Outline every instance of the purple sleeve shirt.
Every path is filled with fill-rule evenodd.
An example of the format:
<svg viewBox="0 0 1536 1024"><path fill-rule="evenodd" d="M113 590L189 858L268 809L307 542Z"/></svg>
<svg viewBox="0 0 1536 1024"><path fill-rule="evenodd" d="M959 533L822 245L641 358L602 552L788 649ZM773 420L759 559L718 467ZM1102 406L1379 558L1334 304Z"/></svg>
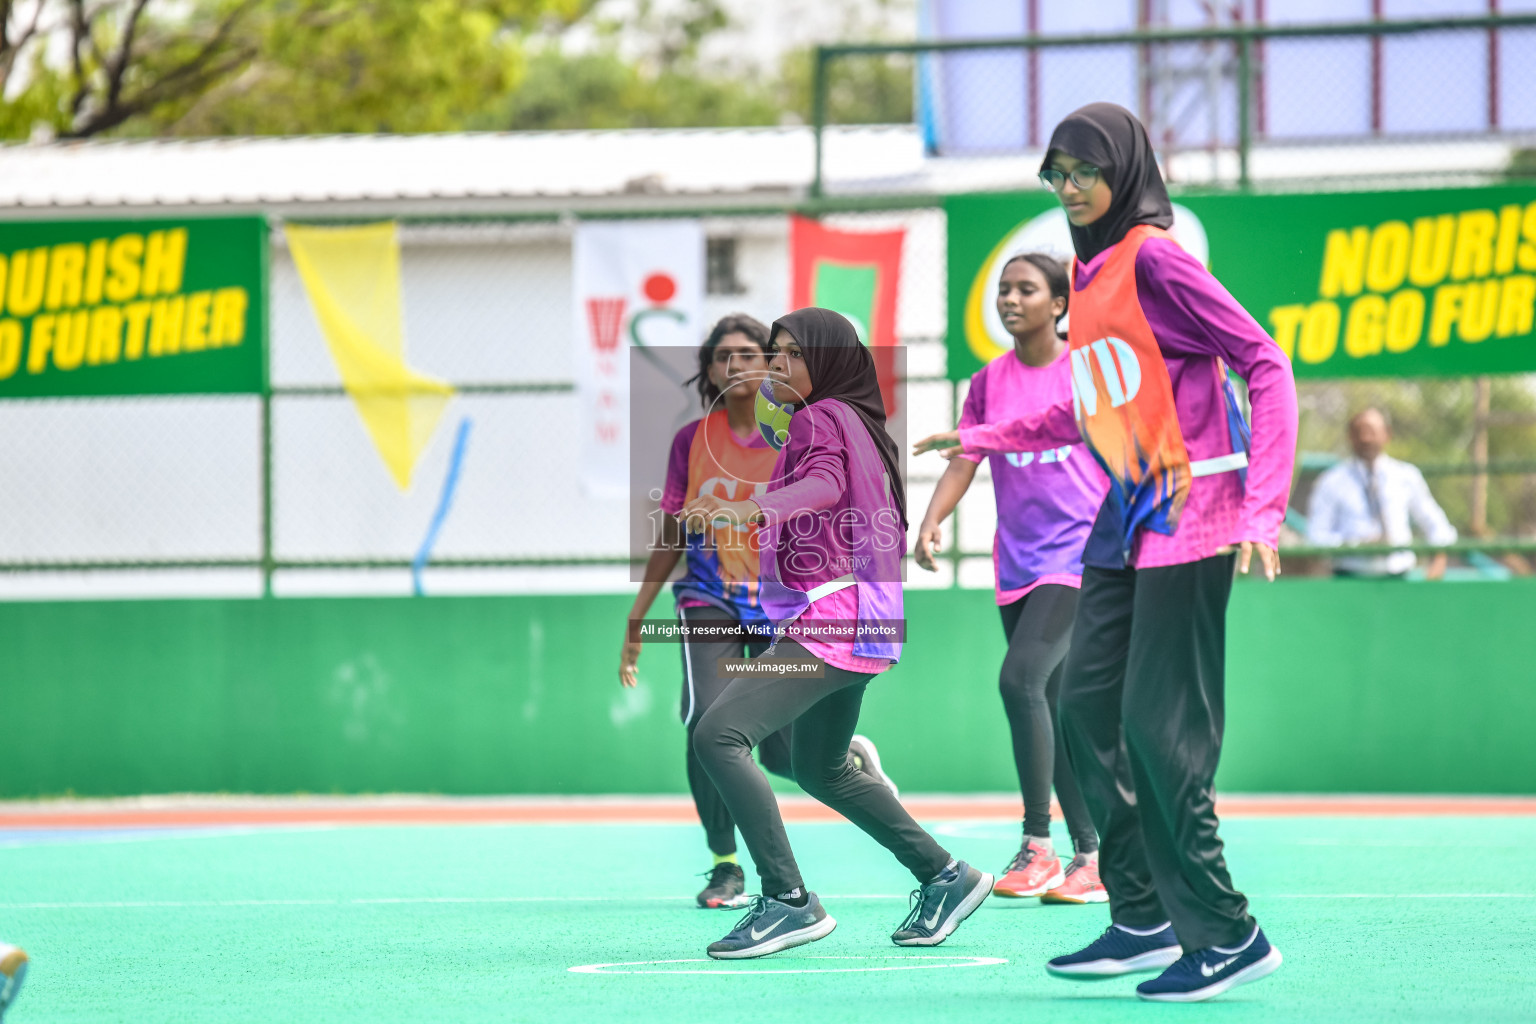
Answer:
<svg viewBox="0 0 1536 1024"><path fill-rule="evenodd" d="M774 472L775 487L751 498L764 513L768 529L780 524L778 551L769 551L765 534L763 556L774 561L780 581L791 589L804 592L847 575L877 529L868 523L872 509L863 507L854 494L874 490L885 468L862 424L846 406L840 418L831 407L840 402L813 403L793 414L786 443ZM894 620L901 618L899 564L905 537L896 535L891 566L855 572L861 584L825 596L806 609L802 618L813 621ZM889 659L856 654L854 641L814 641L791 626L788 633L815 655L840 668L859 673L876 673L889 669L899 655L900 643L892 645ZM862 598L884 590L885 605L865 607ZM865 595L863 584L872 583L876 589Z"/></svg>
<svg viewBox="0 0 1536 1024"><path fill-rule="evenodd" d="M1248 382L1252 419L1246 486L1235 471L1194 479L1184 515L1198 528L1185 537L1183 525L1171 538L1143 531L1137 565L1167 565L1208 557L1222 547L1249 540L1275 548L1289 497L1298 433L1298 405L1292 369L1280 348L1201 263L1171 239L1153 238L1143 243L1136 260L1137 289L1142 308L1169 368L1181 428L1192 461L1232 452L1220 360Z"/></svg>
<svg viewBox="0 0 1536 1024"><path fill-rule="evenodd" d="M678 515L686 502L691 448L693 439L702 421L695 420L682 427L674 436L669 455L665 482L660 503L661 510L668 515Z"/></svg>
<svg viewBox="0 0 1536 1024"><path fill-rule="evenodd" d="M962 431L986 423L986 367L972 375L957 429ZM966 450L961 452L957 457L978 464L985 458L983 454Z"/></svg>
<svg viewBox="0 0 1536 1024"><path fill-rule="evenodd" d="M1079 587L1083 553L1096 514L1107 492L1108 480L1085 444L1077 443L991 454L989 460L997 511L997 526L992 549L997 604L1008 605L1043 583ZM960 423L963 429L1071 400L1070 359L1064 348L1058 359L1044 367L1027 366L1011 351L996 358L973 376ZM961 456L978 462L982 456L966 454Z"/></svg>

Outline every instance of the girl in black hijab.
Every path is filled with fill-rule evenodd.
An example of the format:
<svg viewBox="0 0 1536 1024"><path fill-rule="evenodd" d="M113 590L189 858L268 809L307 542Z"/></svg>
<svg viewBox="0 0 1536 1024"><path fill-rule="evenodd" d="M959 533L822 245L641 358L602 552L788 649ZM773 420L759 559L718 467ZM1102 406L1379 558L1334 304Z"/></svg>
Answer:
<svg viewBox="0 0 1536 1024"><path fill-rule="evenodd" d="M762 878L762 895L733 930L706 950L715 959L749 959L821 939L836 926L814 893L807 890L785 833L775 796L750 752L764 738L790 725L794 777L806 791L856 824L910 869L919 885L909 916L890 938L899 946L939 945L990 894L993 877L952 858L901 806L893 790L857 768L851 747L866 684L898 661L902 623L901 562L905 547L905 497L896 445L885 431L885 412L873 359L846 318L826 309L808 308L789 314L773 324L771 376L775 401L797 405L769 489L746 501L728 502L702 497L684 507L683 515L763 522L760 602L776 630L774 646L732 681L702 718L695 732L695 751L730 810ZM811 665L816 675L790 671L785 662Z"/></svg>
<svg viewBox="0 0 1536 1024"><path fill-rule="evenodd" d="M1047 186L1059 192L1068 177L1082 192L1092 193L1092 185L1083 186L1093 171L1108 191L1106 210L1081 227L1068 206L1071 237L1078 260L1085 265L1104 250L1121 241L1132 227L1142 223L1169 230L1173 223L1172 207L1144 126L1127 109L1111 103L1093 103L1076 110L1056 127L1040 173ZM1062 155L1079 162L1068 175L1057 167ZM1093 211L1090 199L1085 212Z"/></svg>
<svg viewBox="0 0 1536 1024"><path fill-rule="evenodd" d="M886 413L873 358L868 348L860 342L853 326L845 317L829 309L809 307L791 313L774 322L774 333L783 332L798 343L810 378L815 383L811 401L840 400L851 408L864 424L886 470L893 499L903 524L907 523L904 487L897 445L886 430Z"/></svg>
<svg viewBox="0 0 1536 1024"><path fill-rule="evenodd" d="M1075 250L1069 332L1074 397L1003 423L984 424L923 439L915 449L990 454L1085 442L1112 480L1083 554L1083 576L1059 696L1059 717L1069 759L1100 837L1100 875L1110 898L1112 924L1098 940L1046 964L1056 977L1092 979L1166 969L1136 989L1145 1000L1186 1002L1206 999L1274 972L1282 962L1233 884L1223 853L1212 789L1223 742L1226 611L1235 571L1246 574L1255 555L1269 580L1279 573L1278 534L1288 501L1298 429L1294 377L1282 351L1218 281L1168 234L1174 216L1146 131L1129 110L1097 102L1072 113L1055 129L1040 175L1066 210ZM1249 383L1252 435L1226 374L1229 366Z"/></svg>

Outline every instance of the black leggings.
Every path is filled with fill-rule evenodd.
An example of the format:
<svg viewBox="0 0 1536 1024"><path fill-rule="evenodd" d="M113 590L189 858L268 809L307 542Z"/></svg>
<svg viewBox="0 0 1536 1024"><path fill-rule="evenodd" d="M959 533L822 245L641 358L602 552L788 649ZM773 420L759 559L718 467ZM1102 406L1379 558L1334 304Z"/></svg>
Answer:
<svg viewBox="0 0 1536 1024"><path fill-rule="evenodd" d="M1099 870L1110 899L1111 919L1130 928L1151 927L1170 920L1184 950L1241 944L1255 928L1245 896L1234 888L1227 866L1214 805L1214 782L1224 731L1225 619L1236 555L1226 554L1178 565L1141 569L1085 569L1081 599L1064 678L1061 713L1070 756L1104 842Z"/></svg>
<svg viewBox="0 0 1536 1024"><path fill-rule="evenodd" d="M1053 781L1076 853L1090 853L1098 849L1097 836L1082 794L1068 762L1061 737L1058 706L1063 664L1070 644L1079 591L1065 585L1044 584L1019 599L999 609L1009 646L1000 671L1000 690L1011 731L1014 756L1024 803L1024 831L1027 836L1048 837L1050 833L1050 800Z"/></svg>
<svg viewBox="0 0 1536 1024"><path fill-rule="evenodd" d="M694 749L736 821L760 875L763 894L778 895L804 884L782 823L777 800L762 772L752 763L751 748L793 723L791 756L794 777L809 794L834 809L893 853L921 884L930 880L946 867L950 855L915 822L884 784L857 768L848 752L869 676L824 665L822 678L753 674L732 679L699 723L694 739ZM779 659L813 661L812 654L793 640L783 639L757 662Z"/></svg>
<svg viewBox="0 0 1536 1024"><path fill-rule="evenodd" d="M767 642L686 640L681 644L684 670L680 714L686 729L686 769L689 786L711 852L719 857L736 853L736 824L725 802L695 753L694 734L701 717L711 707L731 680L718 673L719 658L757 657L768 647ZM793 778L790 743L790 731L787 727L765 737L757 746L763 768L782 777ZM679 618L686 624L731 625L739 620L716 607L695 607L678 608Z"/></svg>

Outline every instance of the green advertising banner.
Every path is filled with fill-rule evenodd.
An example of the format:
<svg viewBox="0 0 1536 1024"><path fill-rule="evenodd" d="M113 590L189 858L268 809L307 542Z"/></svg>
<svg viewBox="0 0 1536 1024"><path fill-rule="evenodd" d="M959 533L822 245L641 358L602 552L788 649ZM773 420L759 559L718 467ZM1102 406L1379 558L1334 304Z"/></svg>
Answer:
<svg viewBox="0 0 1536 1024"><path fill-rule="evenodd" d="M267 228L262 217L241 218L79 222L0 222L0 397L79 396L197 393L259 393L263 386Z"/></svg>
<svg viewBox="0 0 1536 1024"><path fill-rule="evenodd" d="M1175 200L1175 236L1202 261L1287 352L1299 378L1458 375L1536 371L1536 187L1510 187L1365 193L1182 196ZM949 377L961 381L1012 345L993 308L1000 265L1016 252L1041 249L1067 255L1071 252L1065 217L1049 193L1035 192L955 196L947 200L949 255Z"/></svg>

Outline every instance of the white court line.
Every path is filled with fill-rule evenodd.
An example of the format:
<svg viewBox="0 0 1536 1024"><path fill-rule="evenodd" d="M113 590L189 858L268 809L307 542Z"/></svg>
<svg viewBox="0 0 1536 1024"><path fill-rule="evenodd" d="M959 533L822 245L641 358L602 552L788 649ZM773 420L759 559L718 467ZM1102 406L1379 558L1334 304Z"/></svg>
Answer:
<svg viewBox="0 0 1536 1024"><path fill-rule="evenodd" d="M144 900L130 901L24 902L0 903L2 910L73 909L171 909L244 907L382 905L568 903L694 902L692 896L470 896L456 897L420 896L355 898L204 900L169 901ZM1536 899L1536 893L1458 893L1357 893L1249 894L1249 900L1282 899L1315 899L1332 900L1355 899ZM854 894L822 896L825 901L854 900L908 900L911 894Z"/></svg>
<svg viewBox="0 0 1536 1024"><path fill-rule="evenodd" d="M198 839L261 836L309 832L336 831L340 826L326 823L286 825L273 827L219 826L160 829L155 828L111 830L63 828L18 830L0 829L8 837L0 840L0 849L28 849L40 847L117 845L130 843L161 842L183 839ZM23 830L37 832L37 838L21 834Z"/></svg>
<svg viewBox="0 0 1536 1024"><path fill-rule="evenodd" d="M1353 893L1333 894L1312 894L1278 894L1250 897L1254 899L1536 899L1536 893L1411 893L1389 894Z"/></svg>
<svg viewBox="0 0 1536 1024"><path fill-rule="evenodd" d="M658 970L609 970L609 968L642 967L675 964L719 964L720 961L705 959L688 959L581 965L568 968L571 973L618 975L646 974L659 975L728 975L881 972L911 970L998 966L1009 962L1004 958L968 956L890 956L812 956L804 959L829 960L899 960L907 962L898 966L830 967L775 969L744 969L724 966L712 969ZM963 961L953 962L912 963L913 961Z"/></svg>
<svg viewBox="0 0 1536 1024"><path fill-rule="evenodd" d="M0 903L0 909L16 910L29 909L74 909L201 908L268 906L325 906L415 904L491 904L568 902L573 903L655 901L693 901L693 897L677 896L588 897L386 897L341 899L335 898L160 901L153 900L131 901L31 902Z"/></svg>
<svg viewBox="0 0 1536 1024"><path fill-rule="evenodd" d="M935 835L951 838L974 840L1018 841L1019 829L1016 823L980 820L943 822L933 826L931 830ZM1444 846L1443 841L1417 840L1391 840L1320 837L1304 837L1292 839L1264 839L1264 845L1321 847L1376 848L1427 848ZM1480 849L1527 849L1519 844L1481 845Z"/></svg>

